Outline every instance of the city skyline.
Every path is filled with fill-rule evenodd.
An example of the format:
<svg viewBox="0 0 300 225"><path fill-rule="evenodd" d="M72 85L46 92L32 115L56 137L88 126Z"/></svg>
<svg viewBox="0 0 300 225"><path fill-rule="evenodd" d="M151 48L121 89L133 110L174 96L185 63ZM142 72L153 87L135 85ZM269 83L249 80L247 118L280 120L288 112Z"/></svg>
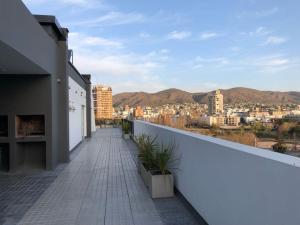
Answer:
<svg viewBox="0 0 300 225"><path fill-rule="evenodd" d="M224 89L241 86L263 90L292 91L299 91L297 84L300 80L298 72L300 68L299 45L297 41L300 35L296 25L300 18L297 12L300 2L290 1L284 3L280 1L269 1L260 2L253 0L245 1L231 0L226 4L215 1L205 2L192 1L188 4L181 2L166 1L162 2L156 1L149 2L143 1L130 5L120 1L70 0L56 0L52 1L40 0L22 0L34 14L55 14L62 25L70 28L69 39L69 45L74 51L74 64L80 69L84 68L93 75L93 83L103 83L110 86L114 89L114 94L127 91L144 91L153 93L168 88L177 88L193 92L211 91L219 88Z"/></svg>

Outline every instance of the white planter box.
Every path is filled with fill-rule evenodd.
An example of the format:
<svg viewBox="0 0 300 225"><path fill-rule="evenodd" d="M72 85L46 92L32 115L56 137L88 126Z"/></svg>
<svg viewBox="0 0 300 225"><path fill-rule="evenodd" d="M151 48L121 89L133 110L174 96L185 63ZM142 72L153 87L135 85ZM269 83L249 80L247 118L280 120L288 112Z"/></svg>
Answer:
<svg viewBox="0 0 300 225"><path fill-rule="evenodd" d="M145 169L144 165L141 163L140 164L140 173L143 180L147 188L148 186L149 188L150 179L151 175L149 171Z"/></svg>
<svg viewBox="0 0 300 225"><path fill-rule="evenodd" d="M173 197L174 195L174 178L172 174L161 175L151 174L150 172L150 180L149 187L150 193L152 198L158 198Z"/></svg>
<svg viewBox="0 0 300 225"><path fill-rule="evenodd" d="M127 134L123 133L123 138L127 140L130 139L130 134Z"/></svg>

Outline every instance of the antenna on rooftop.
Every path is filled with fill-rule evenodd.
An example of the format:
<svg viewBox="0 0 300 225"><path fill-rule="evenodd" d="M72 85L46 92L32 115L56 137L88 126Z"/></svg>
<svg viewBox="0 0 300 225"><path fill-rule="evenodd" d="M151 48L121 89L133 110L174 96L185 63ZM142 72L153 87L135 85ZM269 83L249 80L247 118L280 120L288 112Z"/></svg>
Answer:
<svg viewBox="0 0 300 225"><path fill-rule="evenodd" d="M68 50L68 61L72 63L73 65L73 50Z"/></svg>

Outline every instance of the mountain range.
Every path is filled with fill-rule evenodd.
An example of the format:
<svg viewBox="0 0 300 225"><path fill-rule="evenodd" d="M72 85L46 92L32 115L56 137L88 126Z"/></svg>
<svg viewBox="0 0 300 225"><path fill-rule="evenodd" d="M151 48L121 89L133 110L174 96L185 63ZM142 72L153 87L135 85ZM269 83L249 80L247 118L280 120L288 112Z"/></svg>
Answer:
<svg viewBox="0 0 300 225"><path fill-rule="evenodd" d="M196 93L192 93L177 89L173 88L165 90L156 93L136 92L128 92L117 94L113 96L113 103L114 107L127 105L132 106L158 106L166 104L194 103L207 103L209 94L210 96L214 91L210 92ZM300 92L291 91L289 92L267 91L262 91L254 89L240 87L234 88L221 90L221 92L224 96L224 104L243 103L251 103L274 104L287 104L289 103L300 104Z"/></svg>

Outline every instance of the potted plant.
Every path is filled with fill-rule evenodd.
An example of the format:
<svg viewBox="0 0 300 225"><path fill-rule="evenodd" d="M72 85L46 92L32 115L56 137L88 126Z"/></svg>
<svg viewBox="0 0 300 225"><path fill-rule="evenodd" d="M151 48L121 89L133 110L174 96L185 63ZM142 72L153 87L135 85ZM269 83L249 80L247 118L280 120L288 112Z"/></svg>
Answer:
<svg viewBox="0 0 300 225"><path fill-rule="evenodd" d="M126 139L130 139L130 134L129 133L130 129L129 124L126 120L126 122L123 122L123 138Z"/></svg>
<svg viewBox="0 0 300 225"><path fill-rule="evenodd" d="M139 136L135 136L134 139L135 142L138 148L137 165L138 172L141 173L141 166L142 162L141 158L142 156L142 152L144 148L144 145L146 136L143 134Z"/></svg>
<svg viewBox="0 0 300 225"><path fill-rule="evenodd" d="M174 161L173 155L173 151L175 147L175 144L164 145L163 143L162 143L159 148L157 148L154 154L154 161L156 170L150 170L150 180L149 187L150 193L152 198L159 198L170 197L174 196L174 177L170 170Z"/></svg>
<svg viewBox="0 0 300 225"><path fill-rule="evenodd" d="M150 178L150 170L154 170L156 169L154 159L155 153L154 155L155 150L157 147L156 141L157 137L153 138L153 139L148 136L142 135L136 138L139 151L138 158L138 169L147 187L149 186Z"/></svg>
<svg viewBox="0 0 300 225"><path fill-rule="evenodd" d="M173 175L170 170L174 166L173 164L177 161L174 159L173 150L176 148L174 143L167 145L162 144L160 145L156 143L157 137L153 138L148 136L142 135L135 138L139 150L138 159L138 167L145 184L149 189L152 198L172 197L174 194L174 179Z"/></svg>

